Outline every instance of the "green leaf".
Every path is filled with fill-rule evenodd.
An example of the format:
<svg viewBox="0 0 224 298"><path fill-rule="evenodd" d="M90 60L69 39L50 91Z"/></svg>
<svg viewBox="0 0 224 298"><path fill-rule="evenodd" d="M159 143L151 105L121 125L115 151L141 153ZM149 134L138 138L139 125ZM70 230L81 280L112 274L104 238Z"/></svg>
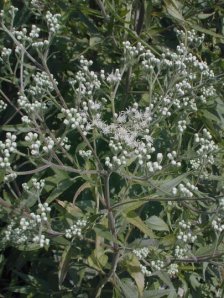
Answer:
<svg viewBox="0 0 224 298"><path fill-rule="evenodd" d="M156 238L153 232L143 221L135 212L130 212L127 214L123 214L128 223L132 224L133 225L139 229L143 233L151 238Z"/></svg>
<svg viewBox="0 0 224 298"><path fill-rule="evenodd" d="M14 132L18 133L17 134L19 133L30 132L30 127L24 124L17 124L15 125L2 125L1 128L3 131Z"/></svg>
<svg viewBox="0 0 224 298"><path fill-rule="evenodd" d="M165 290L148 290L144 292L143 298L160 298L171 297L169 296L171 293L175 293L176 292L172 289L167 289ZM176 296L173 297L177 297L177 295L175 294Z"/></svg>
<svg viewBox="0 0 224 298"><path fill-rule="evenodd" d="M75 202L77 198L80 194L81 192L88 188L91 188L92 186L88 181L86 182L79 187L75 194L74 199L73 197L73 202Z"/></svg>
<svg viewBox="0 0 224 298"><path fill-rule="evenodd" d="M69 265L72 254L72 252L71 245L70 245L66 247L62 254L61 259L59 265L58 276L59 288L61 288L61 286L66 276L69 269Z"/></svg>
<svg viewBox="0 0 224 298"><path fill-rule="evenodd" d="M106 265L108 261L108 257L105 253L104 249L101 247L96 249L92 252L92 254L88 257L87 261L89 266L98 270L102 271L102 270Z"/></svg>
<svg viewBox="0 0 224 298"><path fill-rule="evenodd" d="M51 203L53 201L60 195L75 183L74 182L72 179L66 179L61 181L60 181L56 188L53 190L49 196L46 201L47 203Z"/></svg>
<svg viewBox="0 0 224 298"><path fill-rule="evenodd" d="M174 18L180 21L184 21L184 19L182 15L180 2L179 2L175 0L164 0L164 3L168 14Z"/></svg>
<svg viewBox="0 0 224 298"><path fill-rule="evenodd" d="M125 298L134 298L138 297L138 291L135 285L131 279L125 278L126 279L119 280L119 285L123 293Z"/></svg>
<svg viewBox="0 0 224 298"><path fill-rule="evenodd" d="M56 199L56 202L70 214L75 217L80 216L82 214L82 210L78 207L76 206L72 203L67 201L63 201Z"/></svg>
<svg viewBox="0 0 224 298"><path fill-rule="evenodd" d="M169 228L167 224L160 218L154 215L155 216L152 216L144 222L153 230L162 231L168 231L169 233Z"/></svg>
<svg viewBox="0 0 224 298"><path fill-rule="evenodd" d="M144 289L144 274L141 272L140 267L140 263L136 256L130 253L130 254L127 255L124 261L124 264L127 269L127 270L131 276L135 281L139 292L140 297L142 297Z"/></svg>

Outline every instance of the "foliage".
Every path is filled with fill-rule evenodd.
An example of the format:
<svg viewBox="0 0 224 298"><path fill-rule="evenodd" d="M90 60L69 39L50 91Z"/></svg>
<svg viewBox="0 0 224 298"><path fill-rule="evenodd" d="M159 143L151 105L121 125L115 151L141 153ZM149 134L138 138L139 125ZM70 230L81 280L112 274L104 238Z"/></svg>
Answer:
<svg viewBox="0 0 224 298"><path fill-rule="evenodd" d="M218 1L128 1L119 0L73 1L24 0L20 1L5 1L1 13L1 34L0 107L1 111L0 172L1 187L0 210L1 235L0 280L2 297L69 297L193 297L197 294L201 297L223 297L223 242L224 220L223 175L223 141L224 113L222 84L223 60L223 4Z"/></svg>

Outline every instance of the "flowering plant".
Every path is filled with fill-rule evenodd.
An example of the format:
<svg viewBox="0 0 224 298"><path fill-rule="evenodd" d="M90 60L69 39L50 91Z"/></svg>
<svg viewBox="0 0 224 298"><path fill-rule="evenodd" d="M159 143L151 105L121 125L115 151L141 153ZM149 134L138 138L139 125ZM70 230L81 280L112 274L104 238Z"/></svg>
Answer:
<svg viewBox="0 0 224 298"><path fill-rule="evenodd" d="M121 45L119 62L116 67L98 69L92 60L81 55L75 66L76 70L58 74L53 73L49 64L52 58L51 47L63 31L62 16L48 11L45 16L45 25L15 26L17 9L13 6L1 12L1 29L5 34L5 45L1 52L1 62L4 75L1 79L1 113L10 109L16 111L2 127L2 138L0 150L2 224L1 250L12 247L24 253L38 252L51 258L52 266L58 266L58 286L61 292L71 292L75 295L90 295L94 286L94 297L100 297L108 291L115 297L183 297L199 289L204 296L219 290L221 296L221 283L213 281L220 278L220 264L223 260L224 201L221 180L222 170L219 157L222 150L207 125L202 120L201 113L209 113L208 108L221 99L218 90L221 83L220 78L207 63L197 56L196 49L203 43L204 35L197 35L195 31L174 30L179 43L175 50L162 47L158 53L144 43L125 41Z"/></svg>

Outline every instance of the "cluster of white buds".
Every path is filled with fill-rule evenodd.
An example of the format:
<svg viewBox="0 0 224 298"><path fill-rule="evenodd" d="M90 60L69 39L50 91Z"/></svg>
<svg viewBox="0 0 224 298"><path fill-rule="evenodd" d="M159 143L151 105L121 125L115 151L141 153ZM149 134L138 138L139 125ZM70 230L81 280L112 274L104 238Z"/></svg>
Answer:
<svg viewBox="0 0 224 298"><path fill-rule="evenodd" d="M69 239L74 238L72 237L77 237L81 238L82 236L82 229L86 227L87 223L87 221L85 220L77 220L77 222L70 227L71 228L65 230L65 237Z"/></svg>
<svg viewBox="0 0 224 298"><path fill-rule="evenodd" d="M84 158L90 158L92 155L92 151L90 150L79 150L79 155Z"/></svg>
<svg viewBox="0 0 224 298"><path fill-rule="evenodd" d="M152 272L147 269L147 267L141 264L140 265L140 269L143 274L148 277L152 275Z"/></svg>
<svg viewBox="0 0 224 298"><path fill-rule="evenodd" d="M27 183L23 183L22 186L24 190L28 192L30 190L31 190L32 187L39 192L41 192L45 185L45 181L46 180L42 179L39 181L38 182L36 178L32 178L31 181L31 185L33 186L29 187Z"/></svg>
<svg viewBox="0 0 224 298"><path fill-rule="evenodd" d="M217 231L218 233L222 233L220 232L224 231L224 224L222 224L222 220L219 216L215 221L215 219L212 221L212 225L215 231Z"/></svg>
<svg viewBox="0 0 224 298"><path fill-rule="evenodd" d="M177 239L183 241L185 243L190 243L188 242L193 243L197 238L197 236L192 234L192 232L190 228L191 228L191 224L186 222L183 220L179 222L179 224L181 231L180 229L178 236L177 234Z"/></svg>
<svg viewBox="0 0 224 298"><path fill-rule="evenodd" d="M203 34L200 36L198 36L195 30L187 31L187 33L182 30L175 29L176 32L178 37L179 37L184 41L186 37L187 34L187 38L188 43L189 43L194 46L198 46L204 41L205 35Z"/></svg>
<svg viewBox="0 0 224 298"><path fill-rule="evenodd" d="M171 151L173 152L169 152L167 155L167 156L171 163L171 165L179 167L181 166L181 162L178 162L175 160L177 156L177 152L175 151Z"/></svg>
<svg viewBox="0 0 224 298"><path fill-rule="evenodd" d="M201 146L200 147L197 151L197 155L198 155L200 159L202 159L206 160L206 163L214 164L214 158L212 153L218 149L218 146L216 145L215 144L210 133L207 129L204 128L203 131L203 137L200 137L199 134L195 134L195 143L197 143Z"/></svg>
<svg viewBox="0 0 224 298"><path fill-rule="evenodd" d="M116 69L115 71L108 75L106 81L111 84L115 84L119 82L120 82L122 77L121 78L121 74L119 70L120 69Z"/></svg>
<svg viewBox="0 0 224 298"><path fill-rule="evenodd" d="M10 56L12 52L13 51L9 48L7 48L3 47L1 54L2 59L3 58L6 58Z"/></svg>
<svg viewBox="0 0 224 298"><path fill-rule="evenodd" d="M40 234L42 235L33 237L33 241L36 245L37 243L42 249L44 246L48 246L50 242L50 241L49 239L44 236L46 235Z"/></svg>
<svg viewBox="0 0 224 298"><path fill-rule="evenodd" d="M39 224L44 223L48 221L47 215L50 213L51 209L49 206L49 204L45 202L44 204L40 203L38 204L38 208L36 214L35 213L31 213L30 215L33 221L34 222Z"/></svg>
<svg viewBox="0 0 224 298"><path fill-rule="evenodd" d="M144 50L144 47L139 41L136 46L132 46L130 42L129 41L125 41L124 43L123 41L124 52L126 59L131 60L136 57L140 55Z"/></svg>
<svg viewBox="0 0 224 298"><path fill-rule="evenodd" d="M174 253L175 257L179 259L185 258L186 256L187 250L188 252L188 248L185 244L184 248L181 248L178 244L175 248Z"/></svg>
<svg viewBox="0 0 224 298"><path fill-rule="evenodd" d="M4 232L5 236L4 239L7 243L8 242L14 243L18 245L23 244L28 240L28 237L24 234L24 230L20 228L16 228L16 224L15 221L12 221L11 224L9 224Z"/></svg>
<svg viewBox="0 0 224 298"><path fill-rule="evenodd" d="M45 103L40 101L41 100L33 100L32 104L25 95L19 95L18 101L18 105L27 112L32 112L32 115L36 115L34 114L38 112L38 111L42 111L46 110L47 107ZM22 118L28 123L30 121L29 118Z"/></svg>
<svg viewBox="0 0 224 298"><path fill-rule="evenodd" d="M33 185L36 190L40 191L44 188L45 184L45 180L43 179L39 180L41 181L36 181L38 180L34 178L32 180ZM45 209L46 207L47 209L48 205L46 202L44 205ZM41 208L40 205L39 208Z"/></svg>
<svg viewBox="0 0 224 298"><path fill-rule="evenodd" d="M22 116L21 119L22 122L28 125L29 123L30 125L31 121L28 116L24 115L26 116Z"/></svg>
<svg viewBox="0 0 224 298"><path fill-rule="evenodd" d="M17 178L17 174L15 172L11 172L13 173L9 173L8 175L5 175L4 180L5 183L7 183L16 179Z"/></svg>
<svg viewBox="0 0 224 298"><path fill-rule="evenodd" d="M141 54L142 60L143 58L142 63L142 65L145 70L149 70L152 71L156 65L158 67L160 63L160 59L156 58L156 56L150 51L152 50L147 50L147 51Z"/></svg>
<svg viewBox="0 0 224 298"><path fill-rule="evenodd" d="M105 164L108 168L112 169L113 168L113 164L111 162L110 157L106 156L108 157L105 157Z"/></svg>
<svg viewBox="0 0 224 298"><path fill-rule="evenodd" d="M153 162L151 161L150 161L146 163L147 167L147 169L148 169L150 173L154 173L154 172L162 169L162 167L158 161Z"/></svg>
<svg viewBox="0 0 224 298"><path fill-rule="evenodd" d="M30 226L30 224L29 220L25 219L27 218L22 217L20 221L20 225L23 230L27 230Z"/></svg>
<svg viewBox="0 0 224 298"><path fill-rule="evenodd" d="M176 263L172 264L168 267L167 273L172 277L175 277L177 275L178 271L178 264L174 264Z"/></svg>
<svg viewBox="0 0 224 298"><path fill-rule="evenodd" d="M54 145L55 144L53 139L52 138L48 136L49 137L45 138L45 146L43 146L43 151L47 153L48 153L53 149Z"/></svg>
<svg viewBox="0 0 224 298"><path fill-rule="evenodd" d="M0 100L0 112L6 109L7 108L7 104L2 100Z"/></svg>
<svg viewBox="0 0 224 298"><path fill-rule="evenodd" d="M156 270L160 270L159 271L163 269L164 265L165 267L164 261L160 260L156 260L155 262L154 260L150 262L152 269Z"/></svg>
<svg viewBox="0 0 224 298"><path fill-rule="evenodd" d="M39 38L40 28L39 29L36 25L32 25L31 32L30 31L29 35L32 39Z"/></svg>
<svg viewBox="0 0 224 298"><path fill-rule="evenodd" d="M194 193L192 192L197 191L198 191L198 188L189 182L187 182L186 185L185 185L181 183L178 186L178 188L174 187L173 186L172 191L173 195L181 195L185 197L193 197Z"/></svg>
<svg viewBox="0 0 224 298"><path fill-rule="evenodd" d="M36 75L34 75L32 77L33 78L34 85L32 86L28 89L29 94L31 94L32 96L40 96L48 92L48 91L50 92L54 90L53 83L52 82L51 79L54 81L54 83L57 85L58 84L57 81L53 78L53 75L51 74L51 79L49 78L48 74L46 72L37 72Z"/></svg>
<svg viewBox="0 0 224 298"><path fill-rule="evenodd" d="M139 260L143 259L147 257L149 253L149 249L147 247L143 247L145 248L135 249L134 248L133 252Z"/></svg>
<svg viewBox="0 0 224 298"><path fill-rule="evenodd" d="M93 113L93 111L97 111L100 110L101 106L101 103L95 102L93 100L89 100L88 103L89 108ZM84 108L85 111L85 102L83 102Z"/></svg>
<svg viewBox="0 0 224 298"><path fill-rule="evenodd" d="M186 130L187 126L187 124L186 120L181 120L179 121L178 122L178 129L180 133L181 133L185 132L183 131Z"/></svg>
<svg viewBox="0 0 224 298"><path fill-rule="evenodd" d="M111 160L110 157L105 157L105 165L109 168L111 169L114 168L120 167L122 165L126 165L127 161L126 162L126 157L123 155L119 157L118 157L114 155Z"/></svg>
<svg viewBox="0 0 224 298"><path fill-rule="evenodd" d="M16 135L14 135L9 132L6 133L6 138L5 142L0 141L0 154L1 152L0 161L0 168L9 168L10 166L10 160L9 160L12 153L16 151L17 146L16 139Z"/></svg>
<svg viewBox="0 0 224 298"><path fill-rule="evenodd" d="M69 82L71 85L73 89L78 96L79 98L83 98L86 100L89 96L91 100L93 94L95 90L99 89L101 85L101 81L98 79L98 75L93 71L90 71L89 68L93 63L93 62L94 61L85 59L82 55L80 60L81 70L76 73L75 78L76 79L70 79Z"/></svg>
<svg viewBox="0 0 224 298"><path fill-rule="evenodd" d="M27 42L29 43L33 40L26 34L28 33L27 28L23 28L19 31L13 31L13 33L18 41L21 43L25 44ZM21 48L17 46L16 51L18 53L19 53L21 49L19 49Z"/></svg>
<svg viewBox="0 0 224 298"><path fill-rule="evenodd" d="M76 109L75 108L67 109L62 108L61 111L64 115L65 117L64 121L63 121L66 126L71 126L72 129L79 128L81 129L84 135L87 135L88 131L92 129L91 125L88 125L87 116L86 112L81 110L79 111Z"/></svg>
<svg viewBox="0 0 224 298"><path fill-rule="evenodd" d="M35 133L29 132L25 137L25 141L27 141L29 143L31 151L31 155L36 156L38 156L40 152L39 151L41 144L40 140L37 138L39 137L37 133Z"/></svg>
<svg viewBox="0 0 224 298"><path fill-rule="evenodd" d="M208 98L214 96L216 91L214 87L215 86L209 86L207 87L202 87L200 91L201 91L202 94L199 97L199 99L203 102L201 103L206 103Z"/></svg>
<svg viewBox="0 0 224 298"><path fill-rule="evenodd" d="M59 137L57 138L58 144L59 142L61 146L67 150L69 150L71 147L70 143L69 145L69 141L68 137L64 137L63 140Z"/></svg>
<svg viewBox="0 0 224 298"><path fill-rule="evenodd" d="M61 16L60 14L52 14L51 12L47 11L46 16L46 18L47 24L51 33L56 33L60 28L59 20Z"/></svg>
<svg viewBox="0 0 224 298"><path fill-rule="evenodd" d="M34 48L41 49L45 47L49 46L49 41L48 40L45 40L41 41L37 41L32 43L32 45Z"/></svg>

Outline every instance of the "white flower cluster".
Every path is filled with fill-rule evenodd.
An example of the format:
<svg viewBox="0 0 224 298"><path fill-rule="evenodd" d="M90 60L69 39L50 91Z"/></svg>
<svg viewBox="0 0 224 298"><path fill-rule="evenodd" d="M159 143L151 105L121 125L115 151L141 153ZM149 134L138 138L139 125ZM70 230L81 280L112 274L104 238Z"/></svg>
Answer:
<svg viewBox="0 0 224 298"><path fill-rule="evenodd" d="M29 185L27 183L23 183L22 186L24 190L28 192L29 191L30 191L33 187L36 191L41 192L45 185L45 181L46 180L42 179L39 181L38 182L36 178L32 178L31 181L31 186L27 186Z"/></svg>
<svg viewBox="0 0 224 298"><path fill-rule="evenodd" d="M217 217L216 221L215 218L212 222L212 225L215 231L217 231L218 233L222 233L220 232L224 231L224 224L222 223L222 219L219 217Z"/></svg>
<svg viewBox="0 0 224 298"><path fill-rule="evenodd" d="M177 48L175 53L169 50L165 51L160 59L158 58L149 50L144 51L140 56L140 58L143 68L146 72L146 75L152 83L152 88L156 88L156 78L163 90L167 90L167 92L160 94L156 91L157 95L151 98L150 106L152 109L152 115L155 120L164 116L171 116L176 111L183 109L184 111L184 115L187 115L187 111L197 111L197 102L206 102L208 98L215 94L215 88L211 84L214 80L214 74L205 62L199 60L196 56L189 52L189 50L182 42ZM208 92L202 88L199 95L198 84L199 79L202 83L204 79L206 79ZM165 83L164 76L164 72L167 72L166 79L172 83L172 86ZM179 123L180 130L185 129L185 122ZM159 80L160 76L164 79ZM180 120L184 121L185 119Z"/></svg>
<svg viewBox="0 0 224 298"><path fill-rule="evenodd" d="M34 99L31 103L28 99L27 96L23 95L19 95L18 102L19 107L25 111L29 113L32 113L32 116L35 116L35 113L39 113L37 112L42 111L46 110L47 107L45 103L40 101L41 100L36 100ZM31 120L30 120L28 116L23 116L22 121L29 124Z"/></svg>
<svg viewBox="0 0 224 298"><path fill-rule="evenodd" d="M49 136L45 137L42 141L39 139L39 135L37 133L29 132L25 137L25 141L28 142L28 145L31 150L31 155L35 156L39 156L41 153L41 152L45 153L49 153L56 145L55 141ZM58 144L59 144L67 150L71 149L70 148L70 146L68 143L68 138L66 137L64 137L62 141L61 137L57 138Z"/></svg>
<svg viewBox="0 0 224 298"><path fill-rule="evenodd" d="M10 56L12 52L13 51L9 48L7 48L3 47L1 54L2 59L3 58L6 58Z"/></svg>
<svg viewBox="0 0 224 298"><path fill-rule="evenodd" d="M161 270L162 270L164 266L165 266L164 261L160 260L155 260L157 261L154 260L150 262L152 269L160 271Z"/></svg>
<svg viewBox="0 0 224 298"><path fill-rule="evenodd" d="M38 236L40 235L38 235L33 238L33 242L37 244L42 248L45 246L48 246L50 242L50 239L46 238L46 236L42 234L43 235Z"/></svg>
<svg viewBox="0 0 224 298"><path fill-rule="evenodd" d="M29 132L25 137L25 141L29 143L29 146L31 150L31 155L36 156L38 156L40 153L40 149L41 143L39 139L37 138L39 137L37 133L35 133Z"/></svg>
<svg viewBox="0 0 224 298"><path fill-rule="evenodd" d="M139 260L143 259L147 257L149 253L149 249L147 247L143 247L145 248L135 249L134 248L133 252Z"/></svg>
<svg viewBox="0 0 224 298"><path fill-rule="evenodd" d="M32 25L31 32L30 31L29 35L32 39L39 38L40 28L39 29L36 25Z"/></svg>
<svg viewBox="0 0 224 298"><path fill-rule="evenodd" d="M24 230L18 227L16 227L16 223L13 221L9 224L4 232L5 236L4 239L7 243L8 242L14 243L18 245L26 243L28 239L28 237L29 236L25 235Z"/></svg>
<svg viewBox="0 0 224 298"><path fill-rule="evenodd" d="M35 76L34 74L32 77L34 84L33 86L32 86L27 90L29 94L30 94L33 96L40 96L49 92L53 91L54 89L53 85L47 73L45 72L37 72ZM53 77L53 75L51 75L52 81L53 79L56 85L57 83L57 82Z"/></svg>
<svg viewBox="0 0 224 298"><path fill-rule="evenodd" d="M6 183L7 183L16 179L17 178L17 174L14 172L12 172L10 173L6 175L5 174L4 181Z"/></svg>
<svg viewBox="0 0 224 298"><path fill-rule="evenodd" d="M46 153L48 153L53 149L55 142L54 144L54 140L50 137L49 136L45 138L45 144L42 149L44 149L42 150Z"/></svg>
<svg viewBox="0 0 224 298"><path fill-rule="evenodd" d="M147 267L141 264L140 265L140 269L143 274L148 277L152 275L152 272L147 269Z"/></svg>
<svg viewBox="0 0 224 298"><path fill-rule="evenodd" d="M205 127L203 130L203 135L201 138L198 133L194 135L195 139L195 143L201 146L199 148L196 152L199 157L199 159L202 159L207 162L205 163L214 164L214 158L213 154L216 150L217 152L218 147L214 142L210 133Z"/></svg>
<svg viewBox="0 0 224 298"><path fill-rule="evenodd" d="M38 205L37 214L33 213L30 214L30 215L34 222L38 223L47 222L48 218L47 219L47 214L49 214L51 210L51 208L50 208L48 203L43 203L45 204L39 203Z"/></svg>
<svg viewBox="0 0 224 298"><path fill-rule="evenodd" d="M177 152L175 151L171 151L173 152L169 152L167 155L167 156L170 161L171 165L179 167L181 166L181 162L178 162L175 160L177 156Z"/></svg>
<svg viewBox="0 0 224 298"><path fill-rule="evenodd" d="M175 29L177 30L175 30L176 32L178 37L179 37L184 41L186 37L186 34L187 36L187 40L190 45L197 46L197 47L204 41L205 35L203 34L200 36L198 36L195 30L187 31L187 34L182 30Z"/></svg>
<svg viewBox="0 0 224 298"><path fill-rule="evenodd" d="M178 122L178 129L180 133L181 133L185 132L183 131L186 130L187 126L187 124L186 120L181 120L179 121Z"/></svg>
<svg viewBox="0 0 224 298"><path fill-rule="evenodd" d="M172 191L173 195L180 195L186 197L193 197L194 193L192 192L197 191L198 191L198 188L189 182L186 182L186 185L185 185L182 183L179 184L177 188L175 187L172 188Z"/></svg>
<svg viewBox="0 0 224 298"><path fill-rule="evenodd" d="M9 132L6 133L6 138L5 142L0 141L0 155L1 153L0 160L0 169L3 168L10 168L10 160L11 154L15 152L17 147L16 138L17 138L16 135L12 134Z"/></svg>
<svg viewBox="0 0 224 298"><path fill-rule="evenodd" d="M179 259L185 258L186 256L186 254L188 250L188 246L186 244L183 248L178 245L175 247L175 249L174 253L175 257L177 257Z"/></svg>
<svg viewBox="0 0 224 298"><path fill-rule="evenodd" d="M2 100L0 100L0 112L1 112L7 108L7 104Z"/></svg>
<svg viewBox="0 0 224 298"><path fill-rule="evenodd" d="M27 125L31 123L31 119L28 119L30 118L26 115L24 116L22 116L21 119L22 123L27 124Z"/></svg>
<svg viewBox="0 0 224 298"><path fill-rule="evenodd" d="M46 16L47 24L51 33L55 34L60 28L59 20L61 16L60 14L53 14L49 11L47 11Z"/></svg>
<svg viewBox="0 0 224 298"><path fill-rule="evenodd" d="M120 69L116 69L114 73L113 71L112 73L108 75L107 79L106 79L108 83L112 84L116 84L117 82L121 81L121 74L119 70Z"/></svg>
<svg viewBox="0 0 224 298"><path fill-rule="evenodd" d="M144 51L144 47L139 41L136 46L132 46L130 42L128 41L126 41L124 42L123 43L125 58L129 61L131 61L138 56Z"/></svg>
<svg viewBox="0 0 224 298"><path fill-rule="evenodd" d="M68 137L64 137L62 140L61 137L59 137L57 138L58 144L59 142L61 146L67 150L69 150L71 146L69 143L69 141Z"/></svg>
<svg viewBox="0 0 224 298"><path fill-rule="evenodd" d="M92 151L90 150L85 150L87 151L83 150L79 150L79 155L84 158L90 158L92 155Z"/></svg>
<svg viewBox="0 0 224 298"><path fill-rule="evenodd" d="M29 217L22 217L19 222L19 227L15 227L18 225L17 224L14 220L11 224L8 225L6 230L5 231L5 240L11 242L16 245L21 244L29 243L33 243L37 244L41 247L48 246L50 241L48 238L47 239L43 233L42 235L43 226L47 221L47 215L51 210L47 202L43 204L39 203L38 205L37 214L35 213L31 213Z"/></svg>
<svg viewBox="0 0 224 298"><path fill-rule="evenodd" d="M79 111L76 109L75 108L67 109L62 108L61 111L65 117L64 124L67 126L71 126L72 129L79 128L82 130L84 135L87 135L88 132L91 128L90 124L89 126L88 123L87 116L86 112L81 110Z"/></svg>
<svg viewBox="0 0 224 298"><path fill-rule="evenodd" d="M208 98L214 96L216 91L214 87L215 86L209 86L207 87L202 87L200 91L201 91L202 94L199 96L199 100L200 99L202 103L206 103Z"/></svg>
<svg viewBox="0 0 224 298"><path fill-rule="evenodd" d="M183 241L185 243L193 243L197 238L197 236L192 234L191 228L191 224L186 222L183 220L179 222L179 224L180 230L178 236L177 234L177 239Z"/></svg>
<svg viewBox="0 0 224 298"><path fill-rule="evenodd" d="M72 237L77 237L81 238L82 236L82 229L86 227L87 223L87 221L85 220L77 220L77 222L70 227L71 228L65 230L65 237L69 239L74 238Z"/></svg>
<svg viewBox="0 0 224 298"><path fill-rule="evenodd" d="M172 277L175 277L179 270L178 269L178 264L174 264L176 263L172 264L168 267L167 273Z"/></svg>
<svg viewBox="0 0 224 298"><path fill-rule="evenodd" d="M81 56L80 61L81 70L76 73L75 78L74 80L70 80L70 84L74 87L75 86L74 90L77 95L80 99L83 98L87 99L87 96L91 98L95 91L96 90L100 88L101 84L97 74L93 71L90 71L90 66L94 63L92 62L94 61L85 59L84 56Z"/></svg>

